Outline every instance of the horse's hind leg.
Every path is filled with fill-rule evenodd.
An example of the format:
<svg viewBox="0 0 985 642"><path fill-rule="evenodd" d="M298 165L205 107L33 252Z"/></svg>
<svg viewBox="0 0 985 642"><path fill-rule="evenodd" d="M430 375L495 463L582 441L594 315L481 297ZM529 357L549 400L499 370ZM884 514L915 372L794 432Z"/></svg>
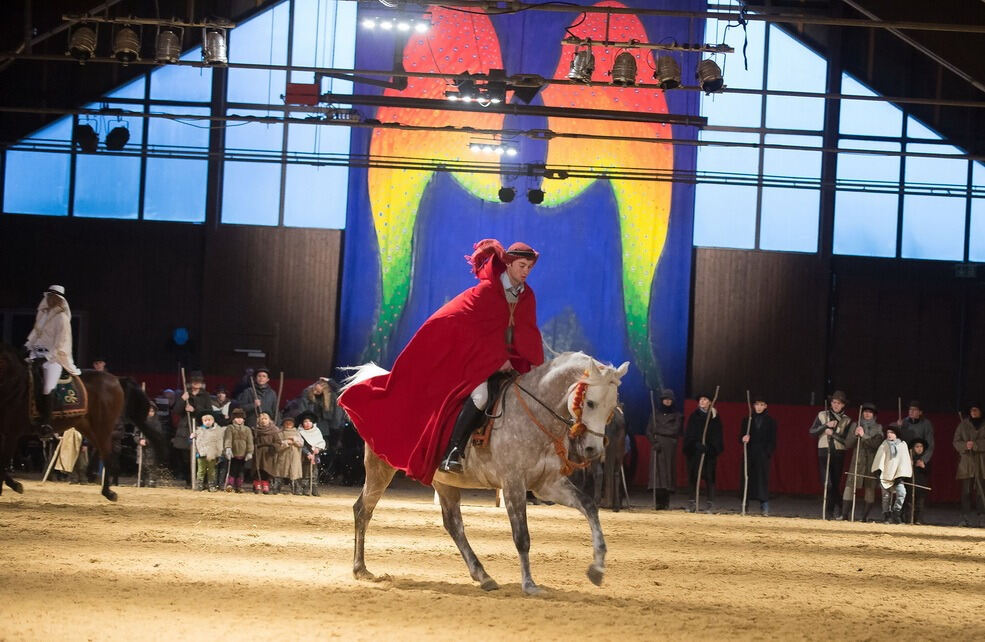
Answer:
<svg viewBox="0 0 985 642"><path fill-rule="evenodd" d="M14 479L8 470L8 466L11 460L12 452L8 452L7 444L14 441L9 437L5 438L0 435L0 470L2 470L3 479L0 482L0 495L2 495L3 484L5 484L18 494L23 494L23 488L22 484Z"/></svg>
<svg viewBox="0 0 985 642"><path fill-rule="evenodd" d="M486 573L481 563L470 546L465 533L460 504L460 489L436 482L431 483L440 497L444 527L455 542L469 570L472 579L480 583L482 589L488 591L499 589L498 584Z"/></svg>
<svg viewBox="0 0 985 642"><path fill-rule="evenodd" d="M353 507L355 526L355 539L353 569L355 579L374 579L374 575L366 569L364 557L364 546L366 529L371 518L376 505L395 474L396 470L383 461L367 446L364 455L365 477L363 488Z"/></svg>
<svg viewBox="0 0 985 642"><path fill-rule="evenodd" d="M520 561L522 580L522 588L525 593L531 595L539 593L541 589L533 582L530 570L529 557L530 540L527 522L526 505L526 487L521 483L514 484L504 484L503 492L505 504L510 521L514 541Z"/></svg>
<svg viewBox="0 0 985 642"><path fill-rule="evenodd" d="M592 534L594 560L588 569L587 574L591 582L597 586L601 584L604 576L605 568L606 545L600 524L597 507L593 499L574 486L567 477L559 477L552 483L546 484L534 492L539 496L544 499L577 509L587 518Z"/></svg>

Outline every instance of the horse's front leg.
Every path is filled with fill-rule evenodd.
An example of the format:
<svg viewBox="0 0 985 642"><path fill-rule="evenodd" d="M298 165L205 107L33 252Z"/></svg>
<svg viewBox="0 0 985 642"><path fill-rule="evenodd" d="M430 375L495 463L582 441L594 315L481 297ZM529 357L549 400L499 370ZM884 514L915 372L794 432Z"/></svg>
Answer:
<svg viewBox="0 0 985 642"><path fill-rule="evenodd" d="M598 511L596 504L593 499L574 486L567 477L560 477L534 491L541 498L578 509L586 518L590 526L593 544L594 560L588 569L587 574L591 582L596 585L601 585L605 570L605 558L607 550L599 520Z"/></svg>
<svg viewBox="0 0 985 642"><path fill-rule="evenodd" d="M459 489L433 480L432 484L440 499L444 527L456 544L469 570L471 578L480 583L482 589L488 591L495 590L500 587L486 572L471 547L465 534L460 502L461 494Z"/></svg>
<svg viewBox="0 0 985 642"><path fill-rule="evenodd" d="M511 524L513 537L520 561L522 580L522 590L529 595L539 594L540 588L533 582L530 571L529 556L530 541L527 521L526 504L526 486L520 482L507 482L503 488L503 494L507 511Z"/></svg>

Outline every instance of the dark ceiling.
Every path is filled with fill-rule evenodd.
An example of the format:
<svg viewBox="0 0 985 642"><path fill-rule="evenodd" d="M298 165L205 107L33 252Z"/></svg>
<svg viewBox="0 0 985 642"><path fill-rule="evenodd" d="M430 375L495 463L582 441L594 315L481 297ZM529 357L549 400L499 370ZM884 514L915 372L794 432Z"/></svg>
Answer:
<svg viewBox="0 0 985 642"><path fill-rule="evenodd" d="M985 102L985 34L926 31L905 31L909 44L885 29L785 24L783 26L828 57L840 56L845 68L884 95ZM0 64L0 105L71 108L93 100L146 68L142 67L100 64L81 66L67 62L17 60ZM985 25L985 0L937 0L933 3L897 0L849 0L772 2L765 0L749 2L750 6L765 6L767 11L800 12L829 17L868 18L850 5L856 5L883 20L972 25ZM63 55L68 33L63 31L25 48L26 37L37 38L63 25L62 14L85 12L108 2L97 0L4 0L0 5L0 51ZM198 20L217 17L240 21L276 2L270 0L110 0L109 16L173 17ZM972 154L985 155L985 108L910 105L906 108ZM0 143L14 141L43 125L55 116L5 113L0 120ZM185 35L187 48L198 45L198 36L188 30ZM959 73L978 81L980 88L960 77ZM108 38L109 29L101 31L100 39ZM942 59L959 74L939 63ZM922 47L939 61L914 46Z"/></svg>

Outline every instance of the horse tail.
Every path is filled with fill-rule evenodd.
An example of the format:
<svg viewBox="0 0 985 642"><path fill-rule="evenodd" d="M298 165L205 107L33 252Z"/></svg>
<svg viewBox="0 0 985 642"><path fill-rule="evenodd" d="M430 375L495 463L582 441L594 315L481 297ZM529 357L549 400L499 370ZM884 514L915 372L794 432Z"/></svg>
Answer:
<svg viewBox="0 0 985 642"><path fill-rule="evenodd" d="M340 395L346 391L349 387L376 376L387 374L390 372L372 362L357 366L350 366L338 368L344 371L352 371L353 373L343 379L342 386L339 393Z"/></svg>
<svg viewBox="0 0 985 642"><path fill-rule="evenodd" d="M125 421L137 427L153 449L158 462L166 462L169 454L167 439L156 416L150 416L151 400L137 382L128 377L117 377L124 392L124 400L123 417Z"/></svg>

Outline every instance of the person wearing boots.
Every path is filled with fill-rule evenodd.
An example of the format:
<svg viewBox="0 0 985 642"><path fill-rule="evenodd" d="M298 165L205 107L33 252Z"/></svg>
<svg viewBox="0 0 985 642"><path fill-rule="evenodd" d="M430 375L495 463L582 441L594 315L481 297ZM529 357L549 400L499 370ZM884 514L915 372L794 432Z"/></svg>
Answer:
<svg viewBox="0 0 985 642"><path fill-rule="evenodd" d="M906 442L898 438L897 429L890 425L885 428L884 440L877 449L870 471L876 474L881 485L882 493L883 523L901 524L901 514L906 492L904 481L913 476L913 468Z"/></svg>
<svg viewBox="0 0 985 642"><path fill-rule="evenodd" d="M683 431L683 413L676 407L674 391L665 388L660 394L659 402L650 418L646 430L646 434L651 446L648 489L654 492L654 510L662 510L669 508L670 495L676 488L676 468L677 446Z"/></svg>
<svg viewBox="0 0 985 642"><path fill-rule="evenodd" d="M266 412L262 412L257 419L257 425L254 431L254 446L255 450L253 490L255 494L270 494L272 480L276 489L278 485L276 481L277 473L277 453L281 438L281 431L274 423Z"/></svg>
<svg viewBox="0 0 985 642"><path fill-rule="evenodd" d="M391 371L347 387L338 399L357 429L387 463L428 485L437 469L454 474L463 470L463 454L470 434L477 426L489 398L488 379L498 372L526 372L544 362L542 341L536 318L536 299L526 280L540 255L526 243L513 243L506 251L496 239L485 239L475 244L468 262L479 283L459 294L430 316L398 356ZM407 430L393 431L395 425L408 426Z"/></svg>
<svg viewBox="0 0 985 642"><path fill-rule="evenodd" d="M37 309L35 322L25 344L28 354L28 362L40 364L41 382L38 400L39 422L41 426L50 425L54 400L53 393L63 370L73 375L81 375L81 370L75 365L72 355L71 311L65 296L65 288L60 285L51 285L44 293Z"/></svg>
<svg viewBox="0 0 985 642"><path fill-rule="evenodd" d="M711 399L707 394L698 395L698 406L688 419L684 435L683 448L687 463L689 482L693 494L702 479L706 482L707 496L706 512L712 512L714 506L717 458L724 450L722 423L716 408L711 407ZM688 512L694 512L699 509L692 498L689 503ZM701 479L698 479L698 470L701 466ZM704 454L703 468L700 461ZM707 421L707 434L704 433Z"/></svg>
<svg viewBox="0 0 985 642"><path fill-rule="evenodd" d="M769 516L769 475L772 456L775 450L777 426L775 421L768 413L768 404L763 394L752 396L753 406L753 415L744 421L740 433L740 441L746 445L748 461L748 500L760 501L760 514L765 517Z"/></svg>
<svg viewBox="0 0 985 642"><path fill-rule="evenodd" d="M844 392L837 390L830 396L828 408L818 413L809 431L810 434L818 439L817 447L819 479L823 488L827 482L827 505L823 510L829 519L842 519L842 497L838 490L844 465L845 441L848 435L856 427L844 411L848 401Z"/></svg>
<svg viewBox="0 0 985 642"><path fill-rule="evenodd" d="M286 483L288 492L295 495L300 495L301 491L299 483L302 475L302 462L301 449L303 440L295 426L294 418L283 418L277 449L274 477ZM281 491L278 484L271 490L275 495Z"/></svg>
<svg viewBox="0 0 985 642"><path fill-rule="evenodd" d="M877 411L875 404L867 402L862 405L862 412L860 420L854 429L850 430L845 442L846 448L854 451L849 468L843 498L845 505L849 506L859 487L864 488L864 509L860 521L867 521L875 502L876 480L870 478L869 472L876 452L883 439L883 426L876 421ZM859 478L854 476L857 471Z"/></svg>
<svg viewBox="0 0 985 642"><path fill-rule="evenodd" d="M325 448L326 444L323 433L316 423L317 416L311 412L304 412L294 419L299 426L298 431L303 441L302 448L302 461L301 494L319 496L318 483L318 457Z"/></svg>
<svg viewBox="0 0 985 642"><path fill-rule="evenodd" d="M956 478L960 483L961 526L971 526L971 510L972 502L977 505L979 515L985 510L985 448L985 422L980 402L970 403L966 416L956 428L953 440L953 445L959 456Z"/></svg>
<svg viewBox="0 0 985 642"><path fill-rule="evenodd" d="M217 425L210 410L200 414L200 424L191 436L196 453L197 471L197 477L200 491L216 492L218 488L218 479L217 462L223 451L224 434L225 429Z"/></svg>
<svg viewBox="0 0 985 642"><path fill-rule="evenodd" d="M926 452L926 442L918 437L910 444L910 454L913 465L913 483L919 486L929 487L930 471L930 466L918 467L916 462L921 461ZM915 486L912 488L913 502L912 512L913 524L917 525L926 523L924 517L924 510L926 497L929 491ZM904 521L908 521L909 515L904 514Z"/></svg>
<svg viewBox="0 0 985 642"><path fill-rule="evenodd" d="M225 484L225 491L241 493L244 476L243 471L246 462L252 459L254 451L254 443L252 431L245 423L245 411L240 408L236 408L231 411L232 423L226 427L223 443L226 458L229 462L229 467Z"/></svg>

